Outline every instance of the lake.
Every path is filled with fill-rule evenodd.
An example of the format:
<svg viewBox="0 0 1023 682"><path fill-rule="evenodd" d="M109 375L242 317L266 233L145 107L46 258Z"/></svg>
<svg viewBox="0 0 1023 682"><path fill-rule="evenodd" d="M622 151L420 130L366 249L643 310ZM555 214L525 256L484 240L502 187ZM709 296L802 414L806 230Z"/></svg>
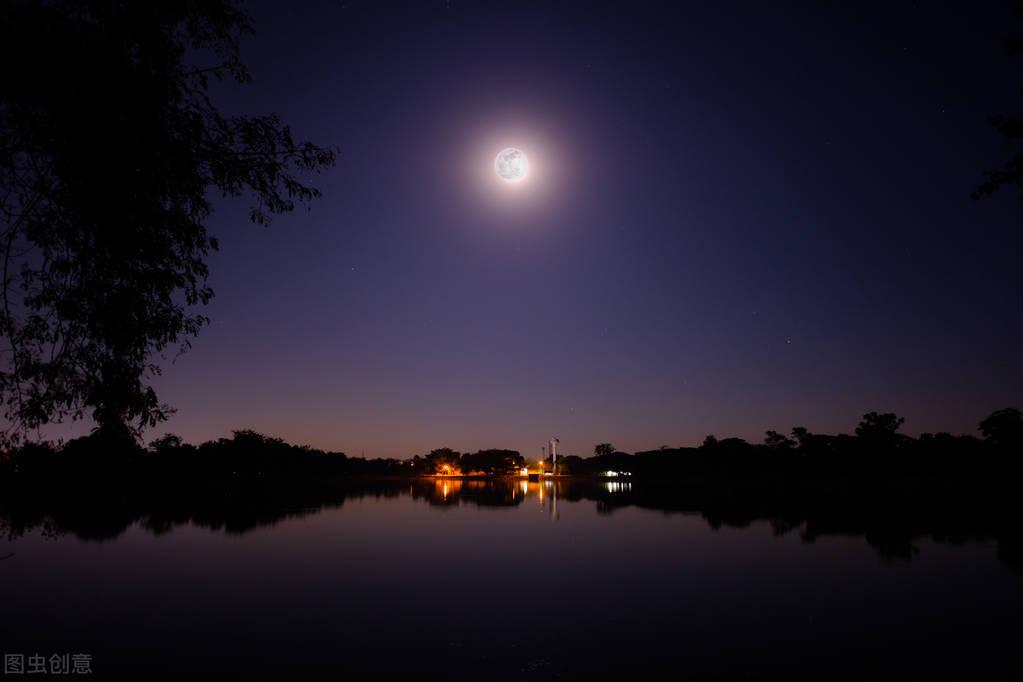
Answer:
<svg viewBox="0 0 1023 682"><path fill-rule="evenodd" d="M267 513L251 510L234 518L150 518L73 532L51 524L29 527L0 546L0 647L1 653L21 656L86 653L94 677L173 678L219 672L237 677L300 677L542 680L590 678L694 679L779 676L817 678L941 674L998 678L1019 670L1023 576L1001 559L994 541L922 537L896 551L867 533L814 533L804 524L752 519L724 520L674 503L662 486L648 496L642 483L624 480L527 483L523 480L442 480L353 482L328 503Z"/></svg>

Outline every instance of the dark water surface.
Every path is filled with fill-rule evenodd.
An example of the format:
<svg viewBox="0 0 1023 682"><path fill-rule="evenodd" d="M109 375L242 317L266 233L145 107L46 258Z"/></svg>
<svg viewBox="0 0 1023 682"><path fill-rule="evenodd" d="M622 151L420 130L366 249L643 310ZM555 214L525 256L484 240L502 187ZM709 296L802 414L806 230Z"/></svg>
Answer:
<svg viewBox="0 0 1023 682"><path fill-rule="evenodd" d="M95 680L114 675L138 679L199 677L208 673L250 678L576 679L582 677L660 679L762 677L964 676L1007 679L1019 674L1023 578L998 559L993 541L941 542L922 537L902 558L882 554L863 537L829 534L806 543L806 528L783 529L766 521L719 526L698 513L670 512L642 502L641 484L617 481L574 483L442 480L380 483L350 488L331 505L237 527L138 522L102 541L36 528L1 544L0 579L0 651L5 654L90 653Z"/></svg>

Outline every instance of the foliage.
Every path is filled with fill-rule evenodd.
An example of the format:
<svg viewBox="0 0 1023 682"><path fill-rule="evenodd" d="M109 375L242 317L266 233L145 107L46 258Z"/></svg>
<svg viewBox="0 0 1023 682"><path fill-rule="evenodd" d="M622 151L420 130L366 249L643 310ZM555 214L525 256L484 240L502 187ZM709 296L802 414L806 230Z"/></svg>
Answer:
<svg viewBox="0 0 1023 682"><path fill-rule="evenodd" d="M1017 152L1005 163L1001 169L986 172L987 179L971 195L976 199L988 194L992 194L1004 186L1014 186L1019 190L1021 199L1023 199L1023 152ZM991 124L999 133L1009 140L1016 142L1023 138L1023 117L1016 115L995 114L990 117ZM1018 58L1023 52L1023 36L1013 35L1002 40L1002 47L1009 56ZM1023 16L1023 5L1016 8L1015 13L1018 17Z"/></svg>
<svg viewBox="0 0 1023 682"><path fill-rule="evenodd" d="M161 403L149 381L160 372L159 358L169 349L184 350L208 320L194 309L211 300L206 258L219 244L205 229L216 196L254 196L250 217L259 224L319 195L316 189L300 182L294 173L319 170L334 163L334 152L307 142L298 142L276 116L226 116L211 102L210 85L216 81L248 82L249 75L239 57L239 38L252 31L246 16L229 0L129 2L53 0L44 2L12 1L0 5L0 59L5 71L0 97L0 266L2 270L0 395L8 422L7 441L48 422L92 416L101 428L134 432L167 418L169 408Z"/></svg>
<svg viewBox="0 0 1023 682"><path fill-rule="evenodd" d="M514 474L525 465L525 460L519 452L511 450L492 449L462 454L459 463L459 467L464 474L479 472L489 475Z"/></svg>
<svg viewBox="0 0 1023 682"><path fill-rule="evenodd" d="M883 413L871 412L864 415L861 421L856 428L856 435L863 440L873 442L890 442L895 439L897 431L904 422L904 418L898 417L892 413Z"/></svg>
<svg viewBox="0 0 1023 682"><path fill-rule="evenodd" d="M425 458L425 462L427 473L439 473L456 474L460 473L460 461L461 455L457 452L449 448L442 448L431 451Z"/></svg>
<svg viewBox="0 0 1023 682"><path fill-rule="evenodd" d="M781 434L772 430L765 431L764 446L771 449L791 449L797 444L792 440Z"/></svg>
<svg viewBox="0 0 1023 682"><path fill-rule="evenodd" d="M1023 447L1023 413L1014 408L1006 408L993 413L980 423L979 428L985 439L996 445L1011 447Z"/></svg>
<svg viewBox="0 0 1023 682"><path fill-rule="evenodd" d="M857 435L812 434L802 428L792 429L801 436L794 442L776 433L763 445L753 445L740 438L715 439L712 446L664 448L632 454L616 451L586 458L573 455L559 456L559 474L590 476L616 471L648 479L714 478L732 482L754 480L833 480L871 482L896 480L900 477L954 478L969 470L987 475L994 471L1018 471L1023 463L1023 415L1018 409L1008 408L994 412L979 424L984 441L971 435L923 434L916 439L895 432L904 420L892 414L867 413L857 429ZM348 458L343 453L326 452L305 446L297 446L248 430L240 430L229 437L192 446L171 433L154 440L146 450L115 432L101 431L58 447L48 443L28 443L0 453L0 494L30 478L42 482L63 476L75 480L100 477L132 482L138 471L190 481L261 480L272 486L273 476L309 479L334 476L365 476L500 475L516 474L526 461L514 450L489 449L463 454L446 447L407 460Z"/></svg>

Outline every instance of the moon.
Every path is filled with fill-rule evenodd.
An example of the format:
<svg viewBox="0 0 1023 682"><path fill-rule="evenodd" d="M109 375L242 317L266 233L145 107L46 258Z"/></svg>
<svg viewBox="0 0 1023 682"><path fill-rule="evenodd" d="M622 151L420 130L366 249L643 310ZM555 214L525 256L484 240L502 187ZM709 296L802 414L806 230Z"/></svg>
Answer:
<svg viewBox="0 0 1023 682"><path fill-rule="evenodd" d="M528 172L528 161L526 155L520 149L509 147L502 150L497 156L494 163L495 169L498 175L503 179L509 182L518 182L524 179Z"/></svg>

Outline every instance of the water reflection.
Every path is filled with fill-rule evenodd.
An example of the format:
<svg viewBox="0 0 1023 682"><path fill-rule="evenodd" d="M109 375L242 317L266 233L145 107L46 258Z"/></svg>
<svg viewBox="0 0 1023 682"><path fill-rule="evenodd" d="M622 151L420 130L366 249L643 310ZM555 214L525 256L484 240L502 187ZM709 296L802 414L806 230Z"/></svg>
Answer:
<svg viewBox="0 0 1023 682"><path fill-rule="evenodd" d="M631 491L631 482L613 481L606 481L605 486L606 490L613 493Z"/></svg>
<svg viewBox="0 0 1023 682"><path fill-rule="evenodd" d="M911 503L866 509L857 501L823 498L809 500L804 497L745 491L743 495L701 486L595 479L547 479L537 482L515 479L440 479L342 480L314 488L232 491L232 495L182 496L123 504L101 496L72 501L50 508L31 505L0 505L0 533L12 538L37 529L51 538L69 534L83 540L100 541L116 538L135 523L157 536L184 524L237 534L341 506L350 500L408 497L439 510L468 506L491 509L514 508L530 503L554 522L564 514L611 515L621 508L633 507L702 518L711 528L744 527L756 521L767 521L777 536L796 534L805 542L812 543L821 537L837 535L862 537L880 556L891 559L910 559L916 554L918 541L928 539L938 542L997 541L999 559L1014 570L1023 573L1019 521L996 517L980 509L927 508Z"/></svg>

